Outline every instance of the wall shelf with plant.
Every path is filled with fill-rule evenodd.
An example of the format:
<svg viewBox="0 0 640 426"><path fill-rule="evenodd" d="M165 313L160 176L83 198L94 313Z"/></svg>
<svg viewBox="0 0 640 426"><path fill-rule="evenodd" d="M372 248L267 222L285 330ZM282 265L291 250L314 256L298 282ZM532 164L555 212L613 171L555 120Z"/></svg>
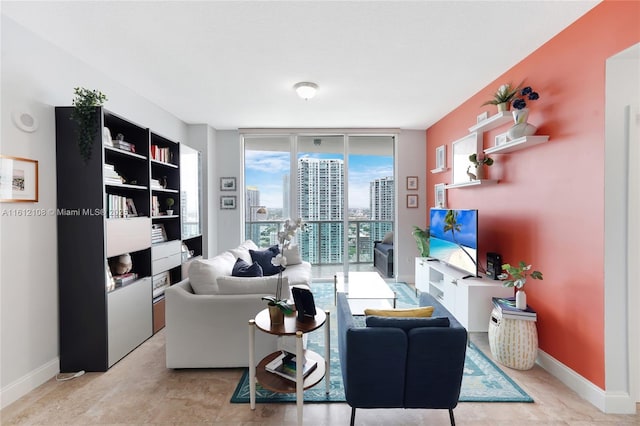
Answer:
<svg viewBox="0 0 640 426"><path fill-rule="evenodd" d="M468 182L457 183L455 184L449 184L445 186L445 189L451 189L471 187L482 185L486 186L489 185L494 185L498 183L498 180L494 179L483 179L481 180L472 180Z"/></svg>
<svg viewBox="0 0 640 426"><path fill-rule="evenodd" d="M494 115L485 120L484 120L469 128L469 133L478 132L483 132L491 130L501 126L505 124L513 122L512 113L511 111L500 111Z"/></svg>

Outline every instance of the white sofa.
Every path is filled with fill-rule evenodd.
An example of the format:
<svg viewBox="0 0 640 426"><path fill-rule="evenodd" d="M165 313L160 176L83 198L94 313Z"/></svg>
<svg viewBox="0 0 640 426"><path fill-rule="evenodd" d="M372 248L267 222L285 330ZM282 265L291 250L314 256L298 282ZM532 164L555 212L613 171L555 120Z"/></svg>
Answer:
<svg viewBox="0 0 640 426"><path fill-rule="evenodd" d="M278 275L263 277L231 277L232 268L238 257L246 259L250 249L258 248L248 240L235 249L224 252L213 258L193 261L189 268L189 277L165 290L165 314L166 368L208 368L245 367L249 365L248 342L248 321L268 305L261 297L275 294ZM291 262L283 273L283 296L290 297L290 286L311 285L311 264L295 258L295 252L284 253ZM256 358L260 359L277 349L277 337L266 333L256 332Z"/></svg>

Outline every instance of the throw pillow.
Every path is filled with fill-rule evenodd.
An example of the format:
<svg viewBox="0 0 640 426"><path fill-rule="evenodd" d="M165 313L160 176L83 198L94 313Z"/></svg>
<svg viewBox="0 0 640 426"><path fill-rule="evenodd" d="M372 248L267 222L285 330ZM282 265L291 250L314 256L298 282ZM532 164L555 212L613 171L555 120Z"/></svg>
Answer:
<svg viewBox="0 0 640 426"><path fill-rule="evenodd" d="M245 261L241 258L238 258L236 261L232 271L232 276L241 277L259 277L263 276L262 267L257 263L251 264Z"/></svg>
<svg viewBox="0 0 640 426"><path fill-rule="evenodd" d="M394 235L392 231L386 233L381 242L383 244L393 244Z"/></svg>
<svg viewBox="0 0 640 426"><path fill-rule="evenodd" d="M366 327L389 327L400 328L406 331L414 328L425 327L449 327L450 325L449 317L435 317L421 318L399 317L366 316Z"/></svg>
<svg viewBox="0 0 640 426"><path fill-rule="evenodd" d="M249 251L250 250L259 250L255 243L251 240L246 240L237 247L229 250L233 254L235 258L240 258L244 260L249 263L252 263L251 257Z"/></svg>
<svg viewBox="0 0 640 426"><path fill-rule="evenodd" d="M301 255L300 254L299 247L297 244L293 244L283 250L283 255L287 261L287 265L296 265L302 263Z"/></svg>
<svg viewBox="0 0 640 426"><path fill-rule="evenodd" d="M429 306L425 307L414 308L404 309L368 309L370 308L364 310L365 315L372 315L386 317L431 317L434 310L434 306Z"/></svg>
<svg viewBox="0 0 640 426"><path fill-rule="evenodd" d="M225 275L230 276L235 262L235 259L230 252L224 252L210 259L195 260L189 265L188 275L190 282L195 294L218 294L217 277Z"/></svg>
<svg viewBox="0 0 640 426"><path fill-rule="evenodd" d="M262 268L263 276L269 276L277 274L281 272L282 268L278 266L274 266L271 262L272 258L279 254L279 250L277 245L268 248L264 250L248 250L251 256L252 262L257 262Z"/></svg>

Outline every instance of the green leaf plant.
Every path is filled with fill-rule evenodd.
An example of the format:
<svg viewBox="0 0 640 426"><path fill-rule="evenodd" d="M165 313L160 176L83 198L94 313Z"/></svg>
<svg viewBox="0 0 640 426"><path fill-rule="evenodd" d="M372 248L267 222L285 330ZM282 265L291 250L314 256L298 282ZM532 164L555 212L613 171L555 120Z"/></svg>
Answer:
<svg viewBox="0 0 640 426"><path fill-rule="evenodd" d="M428 229L424 230L418 226L414 225L412 233L416 241L417 247L421 257L428 257L430 252L429 239L429 233Z"/></svg>
<svg viewBox="0 0 640 426"><path fill-rule="evenodd" d="M515 287L519 289L523 288L527 280L527 276L533 279L543 280L543 274L539 271L533 271L529 273L527 272L531 270L531 264L527 265L524 261L520 261L517 267L509 264L503 264L502 269L506 272L499 275L498 278L502 280L505 287ZM511 279L504 280L510 276L511 274Z"/></svg>
<svg viewBox="0 0 640 426"><path fill-rule="evenodd" d="M96 107L100 107L107 99L106 95L99 91L86 89L81 87L74 88L75 97L72 102L74 107L70 118L78 124L78 138L77 143L81 156L86 164L91 159L93 141L99 129L100 125L96 111Z"/></svg>

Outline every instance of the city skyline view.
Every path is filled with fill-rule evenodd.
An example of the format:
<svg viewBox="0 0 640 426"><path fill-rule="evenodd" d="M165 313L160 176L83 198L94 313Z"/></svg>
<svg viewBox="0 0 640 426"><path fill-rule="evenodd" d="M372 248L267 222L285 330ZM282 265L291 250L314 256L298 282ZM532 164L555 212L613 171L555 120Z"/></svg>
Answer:
<svg viewBox="0 0 640 426"><path fill-rule="evenodd" d="M282 152L247 150L245 154L245 187L256 187L260 192L260 204L272 208L283 208L283 176L290 174L289 152ZM393 158L389 156L357 155L349 155L348 180L349 187L348 204L350 209L368 209L370 205L369 194L369 186L372 181L386 177L393 177ZM342 154L310 154L300 153L297 158L334 159L343 159Z"/></svg>

